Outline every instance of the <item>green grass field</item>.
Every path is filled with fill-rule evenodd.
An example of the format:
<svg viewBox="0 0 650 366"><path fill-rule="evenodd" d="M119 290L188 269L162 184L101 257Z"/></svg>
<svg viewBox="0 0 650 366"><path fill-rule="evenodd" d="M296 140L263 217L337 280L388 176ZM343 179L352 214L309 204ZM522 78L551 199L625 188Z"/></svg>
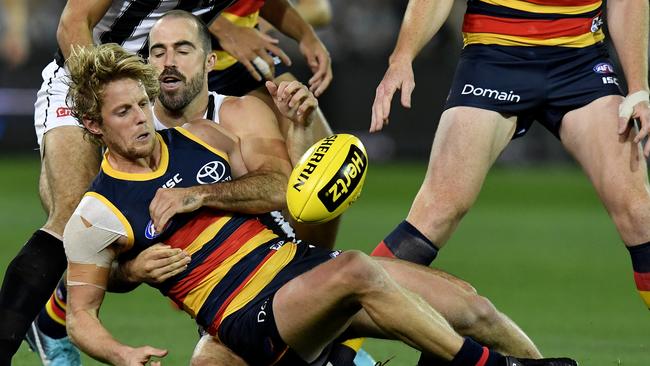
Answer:
<svg viewBox="0 0 650 366"><path fill-rule="evenodd" d="M476 205L464 220L456 234L435 262L436 266L467 280L512 318L529 334L545 355L567 355L578 359L583 366L650 366L650 315L643 305L634 287L628 253L586 179L573 167L511 169L497 169L492 172ZM102 309L104 324L121 340L132 345L148 344L169 349L164 365L186 365L198 336L190 318L172 309L167 301L155 291L142 286L131 294L109 294ZM371 165L362 197L345 215L339 236L339 248L356 248L369 252L406 214L424 174L425 165L419 164ZM2 273L22 244L45 220L37 196L38 160L0 158L0 170L3 178L0 187L0 230L2 237L0 251L0 269ZM369 341L364 347L379 360L395 356L388 366L415 365L418 353L394 342ZM38 365L36 357L23 346L14 360L14 365ZM85 358L84 365L96 365L95 361Z"/></svg>

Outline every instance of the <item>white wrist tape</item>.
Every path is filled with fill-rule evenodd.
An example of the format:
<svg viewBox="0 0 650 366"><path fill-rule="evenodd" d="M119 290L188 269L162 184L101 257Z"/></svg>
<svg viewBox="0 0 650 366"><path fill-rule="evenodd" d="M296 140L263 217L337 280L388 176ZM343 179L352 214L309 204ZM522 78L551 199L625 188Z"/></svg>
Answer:
<svg viewBox="0 0 650 366"><path fill-rule="evenodd" d="M619 107L619 117L629 119L632 115L635 105L639 103L644 101L646 102L650 102L650 95L648 91L642 90L629 95L626 97Z"/></svg>
<svg viewBox="0 0 650 366"><path fill-rule="evenodd" d="M262 75L262 76L267 79L271 79L274 77L271 73L270 65L263 59L259 56L256 56L252 61L252 62L257 69Z"/></svg>

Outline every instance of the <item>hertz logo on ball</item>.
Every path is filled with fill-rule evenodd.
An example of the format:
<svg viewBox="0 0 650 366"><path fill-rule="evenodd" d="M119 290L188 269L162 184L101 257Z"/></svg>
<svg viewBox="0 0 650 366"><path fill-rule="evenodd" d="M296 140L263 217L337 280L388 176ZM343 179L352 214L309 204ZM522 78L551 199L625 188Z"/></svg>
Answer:
<svg viewBox="0 0 650 366"><path fill-rule="evenodd" d="M335 218L348 208L359 196L364 182L368 164L368 159L364 146L357 137L349 134L338 134L324 138L309 148L296 165L289 179L287 190L287 206L292 217L299 222L308 223L323 223Z"/></svg>
<svg viewBox="0 0 650 366"><path fill-rule="evenodd" d="M351 145L348 153L343 165L335 176L327 183L325 187L318 192L318 196L329 212L333 212L337 208L353 193L364 175L367 164L367 159L365 153L355 145Z"/></svg>

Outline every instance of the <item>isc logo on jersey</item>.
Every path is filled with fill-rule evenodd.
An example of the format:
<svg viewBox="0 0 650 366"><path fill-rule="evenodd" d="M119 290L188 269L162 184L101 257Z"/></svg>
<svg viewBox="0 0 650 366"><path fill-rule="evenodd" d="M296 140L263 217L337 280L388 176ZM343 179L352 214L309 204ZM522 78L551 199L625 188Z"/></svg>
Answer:
<svg viewBox="0 0 650 366"><path fill-rule="evenodd" d="M368 160L364 146L357 137L347 134L338 134L322 139L307 150L294 169L290 177L287 192L287 204L291 216L299 222L310 223L323 223L335 218L348 208L359 196L366 176Z"/></svg>

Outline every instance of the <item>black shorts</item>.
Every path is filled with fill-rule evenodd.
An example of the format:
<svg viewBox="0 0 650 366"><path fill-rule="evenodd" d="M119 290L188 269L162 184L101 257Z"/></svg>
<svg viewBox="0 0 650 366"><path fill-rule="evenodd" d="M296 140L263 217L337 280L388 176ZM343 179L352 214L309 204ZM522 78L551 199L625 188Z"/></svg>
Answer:
<svg viewBox="0 0 650 366"><path fill-rule="evenodd" d="M540 47L481 45L468 45L462 52L447 100L445 109L460 106L476 107L518 117L517 126L514 137L524 136L534 120L539 122L559 138L559 132L562 119L567 112L580 108L603 96L622 94L605 45L603 43L583 48L553 47L548 46Z"/></svg>
<svg viewBox="0 0 650 366"><path fill-rule="evenodd" d="M244 65L239 62L238 62L223 70L213 70L208 73L208 86L210 91L214 91L220 94L232 96L243 96L254 90L264 86L265 80L259 81L255 80L250 74ZM279 57L271 55L273 57L276 77L288 72L288 67L282 63Z"/></svg>
<svg viewBox="0 0 650 366"><path fill-rule="evenodd" d="M337 256L340 252L310 246L304 243L298 245L296 254L290 263L282 270L275 277L255 298L242 308L224 319L218 328L218 336L221 342L241 357L251 366L265 366L273 364L294 364L298 365L299 361L293 353L289 351L287 345L281 338L277 329L272 308L273 298L275 294L281 287L292 279ZM275 363L281 358L281 362Z"/></svg>

